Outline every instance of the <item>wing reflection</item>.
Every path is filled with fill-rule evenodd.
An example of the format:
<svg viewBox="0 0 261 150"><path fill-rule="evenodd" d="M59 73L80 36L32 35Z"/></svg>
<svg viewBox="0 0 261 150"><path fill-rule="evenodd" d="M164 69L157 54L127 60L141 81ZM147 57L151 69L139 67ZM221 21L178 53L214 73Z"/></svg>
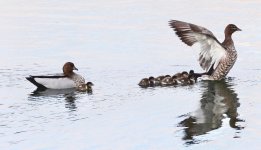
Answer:
<svg viewBox="0 0 261 150"><path fill-rule="evenodd" d="M210 131L220 128L222 124L222 120L225 118L229 118L229 123L230 127L240 130L244 128L236 123L244 120L236 118L238 117L237 109L240 105L239 100L235 92L231 83L223 80L224 81L206 81L202 82L202 90L203 88L202 96L200 102L200 108L190 115L185 118L184 120L179 123L179 126L185 127L183 140L186 140L186 144L194 144L199 141L194 140L194 136L202 135L207 133Z"/></svg>

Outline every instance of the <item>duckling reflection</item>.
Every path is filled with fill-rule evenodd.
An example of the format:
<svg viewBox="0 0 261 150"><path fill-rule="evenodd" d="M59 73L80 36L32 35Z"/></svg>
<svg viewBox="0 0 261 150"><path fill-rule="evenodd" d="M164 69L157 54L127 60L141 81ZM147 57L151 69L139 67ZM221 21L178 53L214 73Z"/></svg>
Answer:
<svg viewBox="0 0 261 150"><path fill-rule="evenodd" d="M77 107L77 105L75 103L76 98L76 94L74 92L72 93L68 93L64 95L66 103L65 104L65 108L67 108L71 111L76 111Z"/></svg>
<svg viewBox="0 0 261 150"><path fill-rule="evenodd" d="M222 120L228 116L229 120L230 127L239 130L245 128L236 124L243 120L236 118L238 117L237 108L240 106L237 95L233 89L231 84L223 80L221 81L208 81L202 82L204 90L200 102L200 108L192 114L185 119L179 123L179 126L186 127L184 130L184 134L183 140L186 140L186 144L194 144L196 141L192 137L205 134L208 132L220 128L222 124Z"/></svg>

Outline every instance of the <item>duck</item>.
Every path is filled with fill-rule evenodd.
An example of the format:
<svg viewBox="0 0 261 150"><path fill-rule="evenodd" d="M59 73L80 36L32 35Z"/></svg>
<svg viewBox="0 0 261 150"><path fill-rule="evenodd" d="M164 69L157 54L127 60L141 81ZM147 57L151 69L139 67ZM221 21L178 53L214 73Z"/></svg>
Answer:
<svg viewBox="0 0 261 150"><path fill-rule="evenodd" d="M184 81L187 79L189 75L188 76L188 72L184 71L180 73L176 73L178 74L174 76L177 76L176 79L179 84L182 84L187 81Z"/></svg>
<svg viewBox="0 0 261 150"><path fill-rule="evenodd" d="M196 83L197 79L197 76L195 76L194 71L195 70L190 70L188 74L189 75L184 76L184 77L181 83L182 86L192 85Z"/></svg>
<svg viewBox="0 0 261 150"><path fill-rule="evenodd" d="M157 86L161 85L161 81L166 77L163 75L161 75L155 78L155 86Z"/></svg>
<svg viewBox="0 0 261 150"><path fill-rule="evenodd" d="M151 86L151 87L155 86L155 78L152 76L151 76L148 78L149 82L149 86Z"/></svg>
<svg viewBox="0 0 261 150"><path fill-rule="evenodd" d="M153 87L159 85L159 82L156 80L157 79L152 76L148 77L150 78L144 78L137 84L140 86L145 88L148 87Z"/></svg>
<svg viewBox="0 0 261 150"><path fill-rule="evenodd" d="M143 78L138 84L139 86L144 87L148 87L149 85L149 79L147 78Z"/></svg>
<svg viewBox="0 0 261 150"><path fill-rule="evenodd" d="M163 86L168 86L172 85L173 81L171 76L166 76L162 81L161 79L160 85Z"/></svg>
<svg viewBox="0 0 261 150"><path fill-rule="evenodd" d="M222 80L229 72L232 68L235 63L237 58L237 54L232 37L232 34L237 31L243 31L234 24L228 24L224 30L225 38L223 42L219 42L217 38L215 37L213 33L204 27L189 23L181 21L175 20L170 20L169 23L170 27L174 30L176 34L180 39L183 42L189 46L193 46L195 43L199 43L200 47L199 57L198 60L201 67L205 72L196 74L206 80Z"/></svg>
<svg viewBox="0 0 261 150"><path fill-rule="evenodd" d="M87 82L86 84L82 84L75 88L79 91L82 92L86 92L91 93L92 91L92 86L93 86L95 85L91 82Z"/></svg>
<svg viewBox="0 0 261 150"><path fill-rule="evenodd" d="M63 69L62 67L63 72L62 74L52 75L45 75L35 76L31 75L28 77L26 77L26 79L36 86L39 89L61 89L76 88L78 89L84 85L85 85L87 86L84 88L88 87L87 84L85 84L85 79L80 75L75 73L74 70L78 70L72 62L67 62L63 65Z"/></svg>
<svg viewBox="0 0 261 150"><path fill-rule="evenodd" d="M154 79L160 81L163 80L165 77L165 75L161 75L155 78L157 79Z"/></svg>
<svg viewBox="0 0 261 150"><path fill-rule="evenodd" d="M173 84L174 85L178 85L177 76L175 75L172 76Z"/></svg>

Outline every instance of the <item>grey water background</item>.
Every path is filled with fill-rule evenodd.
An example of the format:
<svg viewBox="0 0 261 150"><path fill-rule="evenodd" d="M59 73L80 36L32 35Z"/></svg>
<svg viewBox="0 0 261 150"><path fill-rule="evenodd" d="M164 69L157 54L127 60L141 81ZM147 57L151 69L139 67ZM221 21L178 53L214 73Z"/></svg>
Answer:
<svg viewBox="0 0 261 150"><path fill-rule="evenodd" d="M0 0L0 150L18 150L22 149L39 150L55 149L60 150L70 149L85 150L141 150L212 149L259 149L261 132L261 104L260 93L261 53L260 49L261 43L261 2L257 0L246 1L242 0L221 1L214 1L200 0L196 1L180 0L165 1L133 0L90 0L64 1L38 0ZM138 87L137 83L143 77L173 74L181 71L193 69L198 72L202 71L198 64L195 51L180 41L168 26L169 19L175 19L189 22L203 26L212 31L221 42L224 37L224 29L227 24L234 23L244 31L234 33L233 37L238 54L238 60L225 81L217 82L201 81L192 86L176 87L158 87L145 89ZM55 91L51 90L34 94L35 87L25 79L26 76L61 72L62 65L68 61L73 61L78 69L78 73L95 84L92 94L81 93L70 90Z"/></svg>

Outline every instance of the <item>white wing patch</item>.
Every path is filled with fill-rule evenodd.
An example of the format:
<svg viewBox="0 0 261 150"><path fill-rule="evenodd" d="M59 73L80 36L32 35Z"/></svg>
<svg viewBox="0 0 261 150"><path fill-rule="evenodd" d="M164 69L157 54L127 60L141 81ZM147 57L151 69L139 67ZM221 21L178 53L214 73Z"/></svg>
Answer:
<svg viewBox="0 0 261 150"><path fill-rule="evenodd" d="M74 88L76 87L76 85L74 81L68 78L35 78L35 81L43 85L47 88L52 89L59 89Z"/></svg>
<svg viewBox="0 0 261 150"><path fill-rule="evenodd" d="M193 48L195 44L199 44L200 48L199 57L198 62L199 60L200 65L205 71L209 71L213 65L215 70L221 60L225 57L227 53L225 48L219 43L215 37L212 32L205 28L200 26L180 21L176 20L170 20L169 25L173 28L177 35L181 40L182 41L189 46L193 46Z"/></svg>
<svg viewBox="0 0 261 150"><path fill-rule="evenodd" d="M197 42L200 46L200 49L198 61L199 61L200 65L205 71L209 71L209 70L214 64L213 69L214 69L217 67L220 61L226 54L227 53L225 49L214 39L203 34L195 33L190 33L191 35L189 36L193 36L197 41L196 44Z"/></svg>

